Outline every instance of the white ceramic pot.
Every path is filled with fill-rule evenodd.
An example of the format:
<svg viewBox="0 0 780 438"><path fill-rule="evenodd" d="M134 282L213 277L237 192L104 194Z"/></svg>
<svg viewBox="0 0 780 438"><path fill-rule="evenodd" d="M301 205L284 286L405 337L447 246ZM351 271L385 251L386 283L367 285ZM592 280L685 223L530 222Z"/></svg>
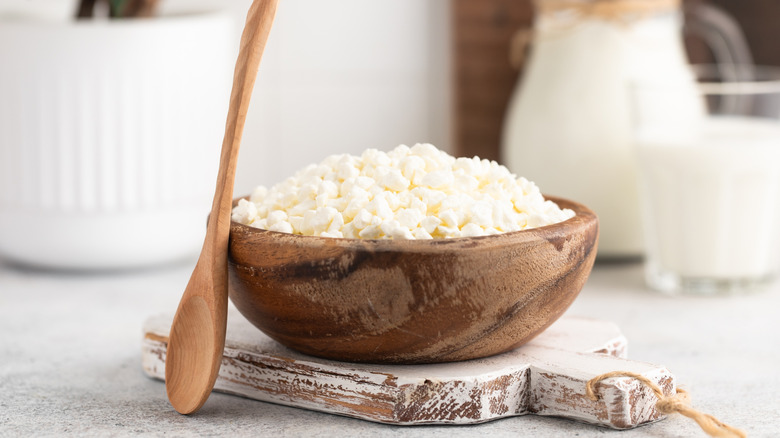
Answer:
<svg viewBox="0 0 780 438"><path fill-rule="evenodd" d="M155 265L195 255L200 247L215 181L233 64L233 20L223 13L202 13L172 17L115 21L82 21L67 23L0 23L0 221L0 253L11 260L29 265L69 269L119 269Z"/></svg>

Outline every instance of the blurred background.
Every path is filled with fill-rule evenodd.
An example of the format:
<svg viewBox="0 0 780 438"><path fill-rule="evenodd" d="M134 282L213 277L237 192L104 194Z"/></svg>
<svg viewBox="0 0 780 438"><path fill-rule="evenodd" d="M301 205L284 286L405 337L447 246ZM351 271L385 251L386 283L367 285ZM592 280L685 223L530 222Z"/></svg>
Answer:
<svg viewBox="0 0 780 438"><path fill-rule="evenodd" d="M628 106L612 105L603 85L636 79L636 71L619 78L612 73L640 69L644 79L658 77L675 46L659 51L645 45L680 38L686 49L675 61L682 65L718 62L719 53L734 48L705 32L689 32L689 11L706 4L726 16L727 41L741 41L740 56L729 61L770 66L780 65L780 52L773 46L780 33L773 20L780 10L776 1L694 0L648 0L649 11L632 11L629 2L591 1L574 2L579 23L604 22L610 28L602 35L568 32L578 27L570 23L547 35L551 23L571 12L558 0L372 0L285 0L281 5L260 70L246 126L234 194L247 195L258 185L271 186L304 166L336 153L359 153L368 148L388 150L397 145L429 142L455 155L495 159L539 184L543 191L580 201L597 211L603 223L599 257L636 260L643 256L635 167L629 135ZM76 10L95 1L57 0L0 0L0 123L0 220L9 231L35 223L50 231L48 248L54 266L70 246L118 239L106 221L129 231L121 245L130 246L145 236L159 243L161 259L198 251L204 213L212 193L238 39L250 0L114 0L98 3L92 19L75 20ZM542 73L524 87L542 94L532 106L527 99L525 113L511 112L513 95L518 94L532 62ZM149 5L151 17L106 19L108 5ZM0 253L14 253L13 247L31 245L14 241L20 233L0 231ZM84 266L130 266L133 257L112 264L97 256L87 261L86 249ZM548 152L549 157L510 156L517 148ZM569 48L553 46L557 33L571 33ZM73 238L56 251L50 241L90 233L92 239ZM534 137L513 139L512 126L523 132L546 131ZM33 245L28 254L13 258L32 262L43 249ZM178 234L155 225L163 221L179 222ZM569 163L551 167L549 160L569 155ZM661 51L659 62L636 62ZM69 222L57 231L50 217ZM149 249L138 247L134 259L144 258ZM182 247L178 253L165 254L164 247ZM576 165L589 168L583 173L568 172ZM554 101L564 88L571 96ZM618 12L598 9L620 4ZM591 150L590 157L576 155Z"/></svg>
<svg viewBox="0 0 780 438"><path fill-rule="evenodd" d="M429 142L459 155L500 159L501 130L510 96L524 65L510 66L509 57L510 42L518 29L533 25L534 9L531 0L423 0L377 0L369 2L338 0L325 5L315 0L285 0L270 40L250 112L235 193L248 193L256 184L273 184L300 167L300 152L313 160L338 152L358 152L368 147L389 148L399 143ZM741 25L757 64L780 65L780 52L773 46L780 34L772 19L780 12L780 5L770 0L707 0L728 12ZM250 0L163 0L159 2L160 14L226 9L231 15L237 40ZM74 0L1 0L0 5L7 17L25 10L45 16L40 10L53 9L66 16L77 8ZM712 61L708 50L699 42L689 38L689 53L692 63ZM706 0L684 0L685 5L701 3ZM233 43L227 50L237 51Z"/></svg>
<svg viewBox="0 0 780 438"><path fill-rule="evenodd" d="M510 64L510 45L517 30L533 26L534 8L531 0L375 0L370 2L339 0L326 6L315 0L285 0L260 75L247 129L235 193L247 193L257 184L273 184L300 167L299 155L285 152L295 150L307 154L311 162L336 152L357 153L368 147L386 149L402 143L430 142L459 156L477 156L501 161L500 149L502 127L510 97L524 66ZM780 14L780 4L770 0L684 0L685 7L705 2L719 7L731 15L741 27L757 65L780 65L780 54L775 45L780 32L773 19ZM196 7L206 8L229 7L238 25L242 22L250 0L172 0L162 3L163 9L180 10ZM687 36L686 45L691 63L713 62L712 53L699 38Z"/></svg>
<svg viewBox="0 0 780 438"><path fill-rule="evenodd" d="M453 16L455 63L455 142L458 153L462 155L478 155L493 159L500 159L500 149L502 126L509 99L524 65L515 68L510 65L508 55L512 39L518 28L531 26L534 18L534 10L531 1L493 0L477 1L453 0ZM780 65L780 53L774 43L780 35L780 29L773 22L780 12L780 3L769 0L753 0L748 2L735 0L685 0L681 2L686 8L705 3L719 7L736 20L745 36L757 65ZM713 62L712 54L700 38L689 36L685 39L689 60L695 64Z"/></svg>
<svg viewBox="0 0 780 438"><path fill-rule="evenodd" d="M368 148L388 150L400 144L428 142L453 151L453 133L452 6L448 0L381 0L377 1L343 0L324 2L313 0L285 0L279 10L262 63L247 123L235 188L235 194L247 194L258 185L271 185L289 176L306 164L320 161L328 155L339 153L358 154ZM161 9L173 12L197 9L229 8L236 24L236 42L251 0L172 0L160 2Z"/></svg>
<svg viewBox="0 0 780 438"><path fill-rule="evenodd" d="M0 252L21 263L63 268L119 268L148 265L198 252L213 190L239 39L251 0L182 0L97 2L92 17L75 19L78 6L96 2L68 0L0 0L0 125L0 230ZM263 59L245 127L234 193L245 196L259 185L272 186L304 166L336 153L359 153L368 148L387 150L403 143L429 142L453 151L452 8L448 0L317 1L285 0L279 10ZM152 16L106 18L109 4L152 4ZM175 229L159 226L164 222L179 224ZM37 239L21 237L36 229Z"/></svg>

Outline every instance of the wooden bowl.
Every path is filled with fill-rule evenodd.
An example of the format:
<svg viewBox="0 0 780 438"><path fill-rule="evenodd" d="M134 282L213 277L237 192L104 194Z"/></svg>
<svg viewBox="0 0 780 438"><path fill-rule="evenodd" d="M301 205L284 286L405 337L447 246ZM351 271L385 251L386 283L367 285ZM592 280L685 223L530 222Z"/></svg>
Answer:
<svg viewBox="0 0 780 438"><path fill-rule="evenodd" d="M434 240L370 240L312 237L266 231L232 222L229 249L230 298L244 316L267 335L286 346L307 354L341 361L404 364L458 361L483 357L511 350L527 342L559 318L578 295L592 268L597 248L598 222L596 215L583 205L557 198L547 198L576 212L576 216L564 222L539 228L491 236Z"/></svg>

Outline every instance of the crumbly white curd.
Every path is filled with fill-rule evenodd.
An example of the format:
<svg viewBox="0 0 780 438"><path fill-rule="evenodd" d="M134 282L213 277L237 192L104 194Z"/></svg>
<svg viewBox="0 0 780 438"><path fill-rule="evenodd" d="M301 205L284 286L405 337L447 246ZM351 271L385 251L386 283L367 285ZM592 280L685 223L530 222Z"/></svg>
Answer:
<svg viewBox="0 0 780 438"><path fill-rule="evenodd" d="M528 229L561 222L574 216L574 212L545 199L534 183L513 174L505 167L495 162L477 158L456 158L429 144L418 144L412 147L402 145L386 153L371 148L356 156L346 154L330 156L320 163L310 165L270 189L258 187L248 200L241 200L233 210L232 219L236 222L271 231L323 237L372 239L436 239L490 235Z"/></svg>

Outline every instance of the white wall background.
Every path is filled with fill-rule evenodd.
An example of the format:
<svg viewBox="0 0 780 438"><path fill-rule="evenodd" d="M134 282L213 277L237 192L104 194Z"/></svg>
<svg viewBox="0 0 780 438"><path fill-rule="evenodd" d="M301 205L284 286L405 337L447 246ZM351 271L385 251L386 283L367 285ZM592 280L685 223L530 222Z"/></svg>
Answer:
<svg viewBox="0 0 780 438"><path fill-rule="evenodd" d="M236 195L249 193L257 184L270 185L283 179L305 165L335 153L358 153L367 148L389 149L401 143L431 142L444 149L451 150L451 113L450 12L448 0L282 0L263 60L250 109L241 151L235 190ZM250 0L161 0L166 12L199 9L228 8L236 18L236 46Z"/></svg>

